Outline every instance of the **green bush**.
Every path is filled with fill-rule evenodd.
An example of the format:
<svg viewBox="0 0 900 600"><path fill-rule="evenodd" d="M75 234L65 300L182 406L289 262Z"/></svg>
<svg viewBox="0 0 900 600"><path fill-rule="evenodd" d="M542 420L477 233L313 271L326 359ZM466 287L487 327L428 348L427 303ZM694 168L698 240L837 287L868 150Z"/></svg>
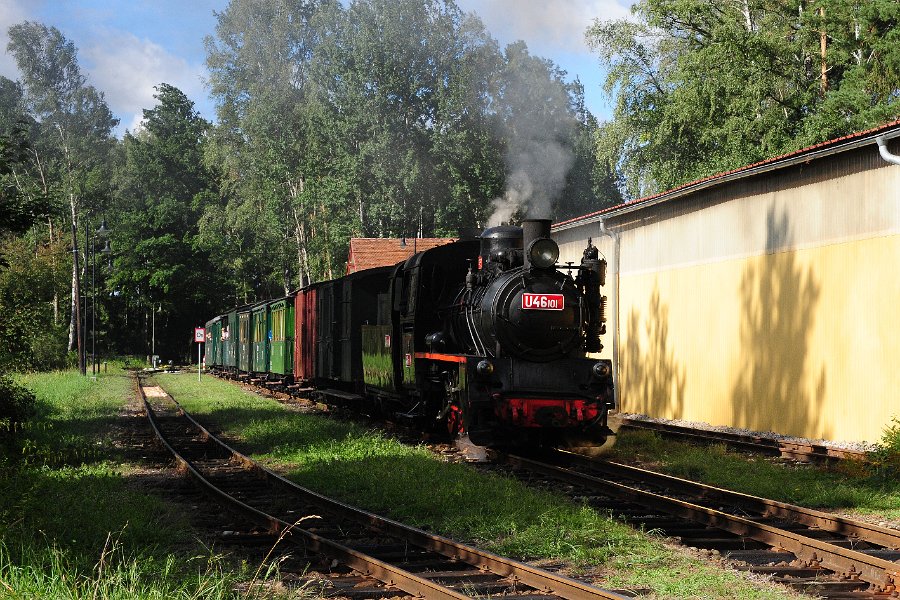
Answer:
<svg viewBox="0 0 900 600"><path fill-rule="evenodd" d="M890 424L885 427L883 431L882 440L878 443L877 447L871 454L871 460L876 469L880 474L893 477L894 476L900 474L900 419L893 417Z"/></svg>
<svg viewBox="0 0 900 600"><path fill-rule="evenodd" d="M35 395L31 391L15 382L10 376L0 374L0 421L7 424L6 430L10 429L9 424L24 422L31 414L34 408L36 401Z"/></svg>

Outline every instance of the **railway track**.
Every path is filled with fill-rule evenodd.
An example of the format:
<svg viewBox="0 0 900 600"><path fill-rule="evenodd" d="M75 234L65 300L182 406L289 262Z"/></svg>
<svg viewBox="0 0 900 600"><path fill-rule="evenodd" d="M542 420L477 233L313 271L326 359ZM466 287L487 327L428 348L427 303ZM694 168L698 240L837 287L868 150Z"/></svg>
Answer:
<svg viewBox="0 0 900 600"><path fill-rule="evenodd" d="M715 552L741 563L739 568L768 576L801 591L838 600L897 597L900 576L900 531L842 518L818 511L721 489L653 472L561 451L553 451L530 458L495 453L496 461L527 473L565 483L570 489L569 493L586 499L596 508L609 511L632 524L660 531L688 546Z"/></svg>
<svg viewBox="0 0 900 600"><path fill-rule="evenodd" d="M831 462L845 460L852 460L866 462L870 459L865 451L837 448L819 444L772 439L753 435L713 431L657 422L626 418L621 418L621 429L630 430L652 431L663 437L704 445L723 444L734 449L781 457L806 462Z"/></svg>
<svg viewBox="0 0 900 600"><path fill-rule="evenodd" d="M190 474L205 491L230 509L240 513L282 542L295 544L300 554L310 557L325 555L331 559L329 572L320 579L326 596L343 598L379 598L412 597L430 599L459 599L501 594L506 600L621 599L629 597L452 541L352 507L307 490L268 470L220 441L169 398L148 398L141 387L141 395L148 418L157 437L173 456L180 468Z"/></svg>

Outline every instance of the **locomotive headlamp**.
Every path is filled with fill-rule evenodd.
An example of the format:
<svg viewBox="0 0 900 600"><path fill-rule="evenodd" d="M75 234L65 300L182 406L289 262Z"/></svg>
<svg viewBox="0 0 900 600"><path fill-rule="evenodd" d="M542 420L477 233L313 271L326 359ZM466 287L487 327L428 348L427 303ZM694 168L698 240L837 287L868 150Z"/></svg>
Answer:
<svg viewBox="0 0 900 600"><path fill-rule="evenodd" d="M476 364L476 375L483 377L487 377L494 373L494 365L490 361L486 360L482 360Z"/></svg>
<svg viewBox="0 0 900 600"><path fill-rule="evenodd" d="M611 368L609 362L598 362L593 365L592 370L593 374L598 378L604 378L609 376L611 372Z"/></svg>
<svg viewBox="0 0 900 600"><path fill-rule="evenodd" d="M538 238L531 243L528 248L528 254L530 262L533 266L540 268L549 268L556 264L559 254L559 248L555 241L549 238Z"/></svg>

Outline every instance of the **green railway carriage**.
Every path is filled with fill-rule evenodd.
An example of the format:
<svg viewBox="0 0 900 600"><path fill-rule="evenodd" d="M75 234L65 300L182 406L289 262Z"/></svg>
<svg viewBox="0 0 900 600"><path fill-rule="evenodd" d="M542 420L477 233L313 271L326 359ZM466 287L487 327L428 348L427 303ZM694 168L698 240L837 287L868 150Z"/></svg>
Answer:
<svg viewBox="0 0 900 600"><path fill-rule="evenodd" d="M252 342L251 317L251 311L249 306L235 310L236 314L238 326L237 330L238 334L236 350L236 358L237 370L240 372L247 373L251 372Z"/></svg>
<svg viewBox="0 0 900 600"><path fill-rule="evenodd" d="M233 359L235 346L231 338L231 333L233 330L231 326L231 317L233 311L224 316L222 334L221 367L225 370L230 370L234 365Z"/></svg>
<svg viewBox="0 0 900 600"><path fill-rule="evenodd" d="M254 306L251 311L251 319L250 323L251 331L251 351L252 353L249 372L254 373L267 373L269 370L269 351L272 334L269 309L269 305L266 301Z"/></svg>
<svg viewBox="0 0 900 600"><path fill-rule="evenodd" d="M222 339L222 367L227 371L236 371L238 367L239 343L239 337L238 312L241 308L236 308L224 316Z"/></svg>
<svg viewBox="0 0 900 600"><path fill-rule="evenodd" d="M218 367L222 365L222 336L224 316L218 316L205 323L205 346L204 361L207 368Z"/></svg>
<svg viewBox="0 0 900 600"><path fill-rule="evenodd" d="M295 324L294 317L294 297L286 297L270 302L269 307L269 315L271 330L271 338L269 352L269 372L274 375L281 376L280 379L287 379L293 376L293 360Z"/></svg>

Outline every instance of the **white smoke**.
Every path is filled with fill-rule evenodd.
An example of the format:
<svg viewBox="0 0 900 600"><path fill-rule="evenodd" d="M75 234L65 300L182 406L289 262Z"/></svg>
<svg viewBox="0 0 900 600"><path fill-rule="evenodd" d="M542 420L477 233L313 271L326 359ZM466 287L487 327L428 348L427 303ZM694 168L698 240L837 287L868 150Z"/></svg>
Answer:
<svg viewBox="0 0 900 600"><path fill-rule="evenodd" d="M503 196L493 200L491 204L492 212L488 220L488 226L494 226L511 221L517 213L529 218L552 219L552 201L565 186L566 176L574 161L573 153L555 140L539 139L518 140L522 147L507 155L508 176Z"/></svg>

